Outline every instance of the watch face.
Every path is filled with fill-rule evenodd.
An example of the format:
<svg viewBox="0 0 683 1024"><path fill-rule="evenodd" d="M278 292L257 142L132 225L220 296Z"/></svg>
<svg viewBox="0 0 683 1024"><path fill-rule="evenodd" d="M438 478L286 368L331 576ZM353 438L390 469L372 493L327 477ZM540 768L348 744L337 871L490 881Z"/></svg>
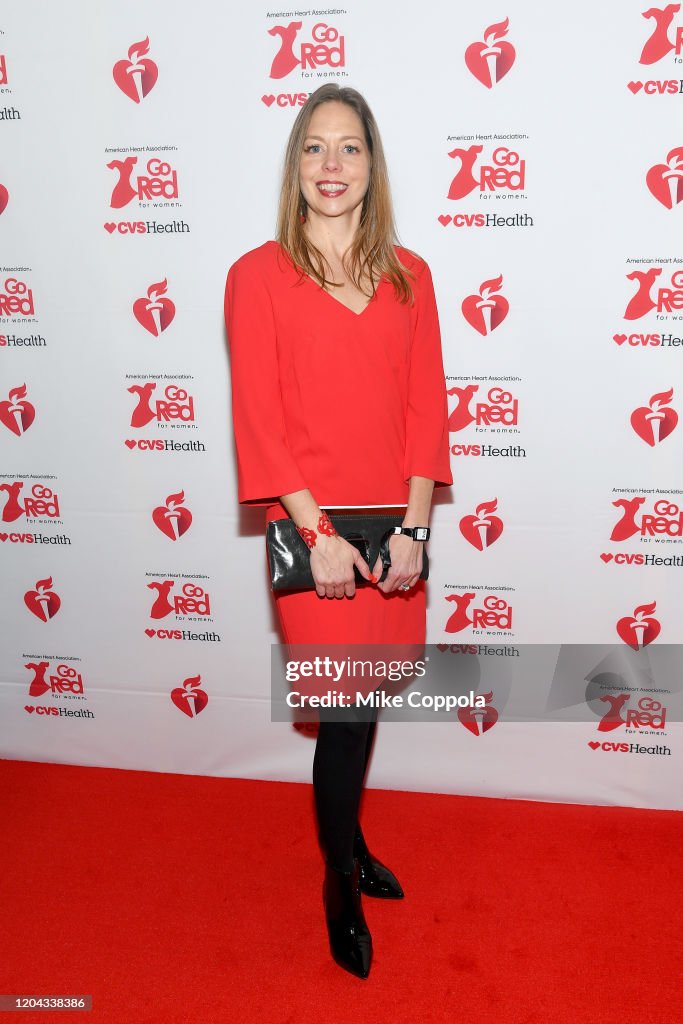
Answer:
<svg viewBox="0 0 683 1024"><path fill-rule="evenodd" d="M416 540L423 541L427 540L429 535L429 529L422 527L417 527L414 532L414 536Z"/></svg>

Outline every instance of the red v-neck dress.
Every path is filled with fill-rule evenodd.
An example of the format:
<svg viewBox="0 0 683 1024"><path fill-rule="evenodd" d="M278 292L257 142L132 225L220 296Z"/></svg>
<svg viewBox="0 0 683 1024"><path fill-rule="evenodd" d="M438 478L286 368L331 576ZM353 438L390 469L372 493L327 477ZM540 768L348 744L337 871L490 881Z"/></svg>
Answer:
<svg viewBox="0 0 683 1024"><path fill-rule="evenodd" d="M288 516L278 497L308 487L321 508L406 504L411 475L428 477L441 487L452 483L449 458L447 406L438 316L428 264L400 247L396 251L403 265L413 272L414 305L400 303L389 280L382 279L367 307L357 315L306 275L301 276L277 242L270 241L242 256L229 270L225 296L225 312L231 361L232 405L238 469L238 501L267 506L266 520ZM395 591L387 595L372 586L358 587L352 599L320 599L315 591L276 593L275 602L286 643L423 643L425 638L425 586L423 580L408 592Z"/></svg>

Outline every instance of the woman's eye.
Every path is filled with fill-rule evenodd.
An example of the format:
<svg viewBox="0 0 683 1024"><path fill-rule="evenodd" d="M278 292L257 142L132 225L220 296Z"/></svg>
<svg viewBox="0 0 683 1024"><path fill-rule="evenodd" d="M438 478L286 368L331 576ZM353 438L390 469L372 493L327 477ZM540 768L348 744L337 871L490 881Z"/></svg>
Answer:
<svg viewBox="0 0 683 1024"><path fill-rule="evenodd" d="M358 147L351 144L349 144L343 148L347 151L356 153L360 152Z"/></svg>
<svg viewBox="0 0 683 1024"><path fill-rule="evenodd" d="M306 153L315 152L316 152L320 150L320 146L317 144L309 144L311 145L306 146L304 150Z"/></svg>

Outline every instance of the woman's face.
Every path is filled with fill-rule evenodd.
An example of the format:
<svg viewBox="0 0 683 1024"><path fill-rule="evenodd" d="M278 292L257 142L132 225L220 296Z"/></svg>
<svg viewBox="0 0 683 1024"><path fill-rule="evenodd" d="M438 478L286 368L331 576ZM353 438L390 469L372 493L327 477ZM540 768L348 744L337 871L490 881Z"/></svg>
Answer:
<svg viewBox="0 0 683 1024"><path fill-rule="evenodd" d="M370 172L370 155L366 144L362 122L356 112L346 104L331 100L318 106L311 117L301 156L299 174L300 188L310 212L327 217L339 217L350 213L361 205L368 188Z"/></svg>

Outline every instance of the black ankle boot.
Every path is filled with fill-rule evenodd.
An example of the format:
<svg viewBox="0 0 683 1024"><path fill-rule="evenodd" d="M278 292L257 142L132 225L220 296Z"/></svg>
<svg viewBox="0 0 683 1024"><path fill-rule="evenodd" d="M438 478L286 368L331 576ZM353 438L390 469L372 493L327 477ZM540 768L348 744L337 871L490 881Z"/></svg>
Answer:
<svg viewBox="0 0 683 1024"><path fill-rule="evenodd" d="M363 979L368 978L372 956L372 939L363 914L358 878L358 864L354 861L353 871L345 872L338 870L327 864L323 889L323 898L331 952L334 959L342 968Z"/></svg>
<svg viewBox="0 0 683 1024"><path fill-rule="evenodd" d="M358 862L359 868L359 885L361 892L368 896L389 899L399 899L404 897L404 891L394 874L384 865L371 855L365 842L360 826L355 831L353 853Z"/></svg>

